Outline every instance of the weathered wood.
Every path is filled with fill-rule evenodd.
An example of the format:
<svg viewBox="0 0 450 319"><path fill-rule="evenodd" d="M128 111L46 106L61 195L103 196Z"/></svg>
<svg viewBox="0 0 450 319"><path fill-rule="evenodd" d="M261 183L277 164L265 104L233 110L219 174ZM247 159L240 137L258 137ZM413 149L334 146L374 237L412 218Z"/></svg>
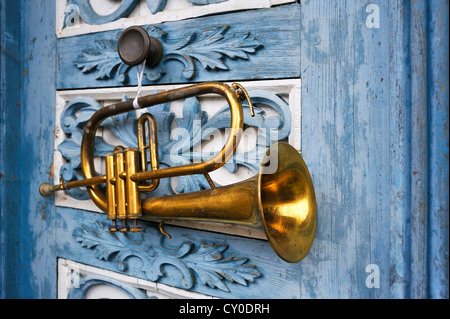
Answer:
<svg viewBox="0 0 450 319"><path fill-rule="evenodd" d="M2 13L2 21L8 21L9 27L0 31L7 32L9 43L14 43L15 49L11 51L4 51L2 35L2 54L8 53L8 60L2 58L2 62L8 63L6 77L2 79L2 89L8 89L0 95L8 101L7 105L2 102L1 161L9 169L5 172L1 186L2 245L7 253L2 256L7 258L1 263L2 284L6 290L1 292L8 298L55 298L56 270L54 227L54 203L41 197L37 191L40 183L49 180L53 155L54 125L56 38L54 34L54 16L48 13L55 11L55 1L9 1L5 8L1 3ZM8 142L3 143L3 137L7 138ZM8 239L4 246L3 238Z"/></svg>
<svg viewBox="0 0 450 319"><path fill-rule="evenodd" d="M409 152L411 144L410 131L411 110L410 65L408 61L409 49L409 5L401 1L393 1L389 11L391 15L389 22L389 27L396 36L389 39L390 95L390 115L389 124L390 136L389 140L390 146L390 164L390 222L389 257L390 261L389 270L389 281L390 287L389 296L395 298L409 298L410 268L410 243L409 239L410 219L410 184L409 175L411 171L411 160Z"/></svg>
<svg viewBox="0 0 450 319"><path fill-rule="evenodd" d="M20 118L17 116L21 106L20 85L21 80L20 39L20 29L16 28L16 18L20 13L20 6L18 2L1 2L0 7L0 45L1 49L0 58L0 214L0 268L0 295L2 299L11 296L19 296L20 288L16 279L17 270L21 263L20 257L16 252L20 246L20 234L15 231L16 225L20 219L20 202L17 194L20 194L20 162L8 160L19 156L19 145Z"/></svg>
<svg viewBox="0 0 450 319"><path fill-rule="evenodd" d="M428 124L427 107L427 82L426 78L427 66L427 1L417 1L411 3L411 21L409 33L411 58L411 73L415 74L411 79L411 135L415 137L411 139L411 148L410 152L411 160L411 229L411 279L410 298L426 298L428 281L427 274L427 231L428 223L427 218L428 194L428 174L427 170L428 160L428 139L427 128Z"/></svg>
<svg viewBox="0 0 450 319"><path fill-rule="evenodd" d="M432 0L428 2L428 14L429 20L428 29L428 45L427 49L429 62L427 70L429 124L428 128L429 140L429 173L428 182L429 210L428 229L429 235L427 244L429 248L427 259L429 269L428 298L449 298L449 173L449 88L448 84L449 74L449 1Z"/></svg>
<svg viewBox="0 0 450 319"><path fill-rule="evenodd" d="M448 296L448 256L448 249L443 249L443 245L448 245L448 193L444 199L442 189L448 190L448 164L444 169L443 162L448 160L448 136L443 127L448 127L448 88L443 88L449 65L439 58L448 57L448 46L443 45L442 39L447 39L448 15L429 15L430 8L447 13L448 3L419 1L413 3L394 1L378 6L379 22L367 21L367 15L374 12L359 1L333 2L302 2L302 144L303 154L313 176L318 200L318 228L316 245L311 251L317 262L303 264L301 282L307 296L318 297L387 298L419 298ZM363 272L368 265L377 265L380 271L380 288L367 287L368 273Z"/></svg>
<svg viewBox="0 0 450 319"><path fill-rule="evenodd" d="M389 296L389 217L390 211L389 192L389 138L389 64L389 44L388 7L384 5L379 6L381 29L366 27L366 6L360 1L311 1L302 3L302 34L301 39L302 53L302 153L310 170L315 187L318 207L318 227L315 241L310 252L311 258L301 264L302 271L300 275L301 297L318 298L383 298ZM380 288L367 288L366 283L367 276L366 267L375 264L380 272Z"/></svg>

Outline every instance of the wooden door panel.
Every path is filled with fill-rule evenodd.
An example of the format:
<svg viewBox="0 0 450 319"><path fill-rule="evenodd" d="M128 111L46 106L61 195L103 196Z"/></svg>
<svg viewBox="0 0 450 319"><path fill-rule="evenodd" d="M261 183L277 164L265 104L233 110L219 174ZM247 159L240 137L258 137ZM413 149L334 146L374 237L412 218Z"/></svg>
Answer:
<svg viewBox="0 0 450 319"><path fill-rule="evenodd" d="M276 256L267 241L189 229L167 225L166 230L173 238L166 239L160 232L156 223L141 222L146 227L142 233L132 234L110 233L107 229L107 224L99 214L75 209L60 207L56 222L57 256L66 259L149 281L155 282L206 295L225 298L300 298L299 284L296 280L298 265L286 263ZM274 286L279 288L275 297L273 293Z"/></svg>
<svg viewBox="0 0 450 319"><path fill-rule="evenodd" d="M267 9L241 12L211 17L153 25L144 25L150 35L160 39L163 45L164 57L160 65L151 69L146 67L143 85L170 83L186 83L208 81L228 81L287 78L298 78L300 74L300 6L295 4ZM130 85L137 85L136 71L122 63L117 53L117 40L121 30L103 32L58 39L58 56L57 89L71 88L108 87Z"/></svg>

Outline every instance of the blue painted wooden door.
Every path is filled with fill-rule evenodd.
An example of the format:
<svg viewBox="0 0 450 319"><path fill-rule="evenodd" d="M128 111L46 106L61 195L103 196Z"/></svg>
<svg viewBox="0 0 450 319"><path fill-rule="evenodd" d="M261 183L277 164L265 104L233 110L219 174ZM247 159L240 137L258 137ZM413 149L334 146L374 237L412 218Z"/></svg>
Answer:
<svg viewBox="0 0 450 319"><path fill-rule="evenodd" d="M92 287L102 284L114 288L117 294L135 298L163 297L158 290L172 297L273 298L448 298L448 89L440 88L448 83L448 3L444 1L417 2L333 1L183 1L183 10L170 1L98 1L78 0L58 1L2 1L1 6L1 137L0 184L2 223L1 270L2 298L85 298ZM79 149L84 122L101 106L134 97L137 83L136 69L122 64L117 54L117 38L125 26L139 24L163 43L164 55L161 65L146 69L143 84L145 94L204 81L241 82L248 90L257 108L257 118L250 119L245 106L246 126L256 138L227 165L221 184L257 173L260 157L269 144L282 139L299 148L310 170L315 188L318 212L316 238L307 258L292 265L279 259L261 233L189 224L177 224L165 226L174 239L166 239L153 223L144 223L144 233L123 235L107 233L107 219L90 201L83 189L43 199L36 190L43 181L80 179ZM191 148L196 137L196 123L205 128L225 129L226 112L215 112L223 106L215 100L188 99L177 105L162 104L152 110L159 124L161 165L174 166L208 156ZM102 157L117 142L135 146L135 114L126 114L106 121L96 144L96 155ZM164 181L154 196L193 191L207 187L205 180L196 176ZM186 152L176 160L167 155L179 141ZM176 126L187 134L181 139L173 131ZM242 166L246 172L237 177Z"/></svg>

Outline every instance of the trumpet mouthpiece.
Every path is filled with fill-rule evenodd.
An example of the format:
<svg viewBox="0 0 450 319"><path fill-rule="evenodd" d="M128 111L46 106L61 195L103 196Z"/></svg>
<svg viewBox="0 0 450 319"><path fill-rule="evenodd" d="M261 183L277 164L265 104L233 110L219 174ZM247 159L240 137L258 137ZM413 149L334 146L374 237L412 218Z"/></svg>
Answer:
<svg viewBox="0 0 450 319"><path fill-rule="evenodd" d="M39 193L44 197L48 197L53 194L53 185L49 183L44 183L40 185L39 189Z"/></svg>

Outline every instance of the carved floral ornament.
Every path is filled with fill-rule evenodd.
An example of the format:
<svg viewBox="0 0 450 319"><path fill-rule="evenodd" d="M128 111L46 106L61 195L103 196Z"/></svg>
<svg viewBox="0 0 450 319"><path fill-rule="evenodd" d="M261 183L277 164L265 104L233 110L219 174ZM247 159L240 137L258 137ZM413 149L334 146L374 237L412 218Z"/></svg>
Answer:
<svg viewBox="0 0 450 319"><path fill-rule="evenodd" d="M178 42L168 41L168 33L156 26L149 26L145 29L149 35L160 40L163 45L164 55L159 65L152 68L146 66L144 71L145 79L151 83L159 81L167 72L166 63L171 60L181 61L182 67L177 68L185 79L190 80L194 79L197 65L201 65L205 70L226 71L230 68L224 63L224 58L249 60L249 56L264 46L248 32L240 34L229 33L230 25L223 25L204 29L200 32L191 32L187 34ZM118 81L125 84L129 82L128 73L132 67L122 62L117 51L117 42L122 32L118 32L115 40L95 40L95 47L84 49L73 62L81 72L86 73L96 72L96 80L105 80L117 77Z"/></svg>
<svg viewBox="0 0 450 319"><path fill-rule="evenodd" d="M216 288L226 292L230 291L230 284L237 284L246 286L262 275L254 265L247 264L248 259L234 256L224 256L228 246L211 243L204 243L196 244L192 242L184 242L178 247L170 247L166 246L163 235L155 228L149 226L139 233L112 233L108 231L106 224L98 222L92 226L83 225L73 231L73 236L82 246L93 250L96 259L115 263L119 272L126 272L130 266L134 273L142 274L144 278L154 282L167 275L163 270L163 265L171 265L183 274L179 286L184 289L192 289L197 282L212 288Z"/></svg>
<svg viewBox="0 0 450 319"><path fill-rule="evenodd" d="M140 0L122 0L114 12L106 15L102 15L97 13L92 6L90 0L68 0L65 10L64 27L70 26L75 16L79 16L86 23L92 25L99 25L115 21L121 18L128 17L136 7ZM145 0L147 5L152 14L155 14L164 10L169 0ZM185 0L196 6L200 6L224 2L229 1L230 0ZM118 2L118 0L114 0L114 2Z"/></svg>

